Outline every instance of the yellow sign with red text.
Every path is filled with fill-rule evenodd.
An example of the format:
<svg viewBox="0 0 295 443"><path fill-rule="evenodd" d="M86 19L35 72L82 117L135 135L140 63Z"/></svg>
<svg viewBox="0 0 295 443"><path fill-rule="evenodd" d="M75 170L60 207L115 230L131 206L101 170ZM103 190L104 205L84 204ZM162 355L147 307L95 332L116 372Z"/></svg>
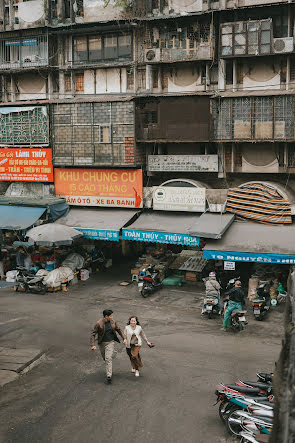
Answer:
<svg viewBox="0 0 295 443"><path fill-rule="evenodd" d="M64 197L69 205L88 206L121 207L141 208L143 205L142 199L143 195L142 170L120 169L72 169L59 168L55 170L55 192L57 196Z"/></svg>

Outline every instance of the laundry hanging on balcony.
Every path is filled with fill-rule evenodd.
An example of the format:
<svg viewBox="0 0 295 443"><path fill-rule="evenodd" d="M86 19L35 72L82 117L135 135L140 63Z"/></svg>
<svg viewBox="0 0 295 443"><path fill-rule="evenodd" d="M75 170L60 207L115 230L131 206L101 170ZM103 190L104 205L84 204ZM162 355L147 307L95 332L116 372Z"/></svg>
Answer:
<svg viewBox="0 0 295 443"><path fill-rule="evenodd" d="M261 183L251 183L242 187L230 189L228 193L226 208L227 211L248 219L262 223L269 224L283 224L292 223L290 202L282 197L274 188Z"/></svg>

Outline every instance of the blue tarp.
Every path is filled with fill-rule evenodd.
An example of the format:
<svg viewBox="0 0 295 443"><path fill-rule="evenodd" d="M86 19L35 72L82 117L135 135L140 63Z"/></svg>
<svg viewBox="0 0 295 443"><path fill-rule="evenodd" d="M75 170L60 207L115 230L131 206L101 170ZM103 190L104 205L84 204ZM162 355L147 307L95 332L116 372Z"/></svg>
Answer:
<svg viewBox="0 0 295 443"><path fill-rule="evenodd" d="M15 230L22 230L27 228L33 225L41 216L46 210L46 208L34 207L18 206L0 205L0 229Z"/></svg>

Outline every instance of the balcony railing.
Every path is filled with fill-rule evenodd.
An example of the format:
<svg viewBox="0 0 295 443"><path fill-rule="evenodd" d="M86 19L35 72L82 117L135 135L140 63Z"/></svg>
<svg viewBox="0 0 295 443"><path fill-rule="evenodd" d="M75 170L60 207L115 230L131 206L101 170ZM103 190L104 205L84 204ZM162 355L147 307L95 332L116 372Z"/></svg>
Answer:
<svg viewBox="0 0 295 443"><path fill-rule="evenodd" d="M0 69L16 69L34 67L47 66L49 61L48 54L48 38L46 35L32 37L0 40Z"/></svg>

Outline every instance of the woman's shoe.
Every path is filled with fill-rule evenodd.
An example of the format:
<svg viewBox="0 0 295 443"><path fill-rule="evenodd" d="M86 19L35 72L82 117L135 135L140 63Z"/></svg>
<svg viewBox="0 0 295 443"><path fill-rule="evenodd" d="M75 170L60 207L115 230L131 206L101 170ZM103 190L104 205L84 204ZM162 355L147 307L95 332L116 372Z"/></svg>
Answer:
<svg viewBox="0 0 295 443"><path fill-rule="evenodd" d="M135 376L138 377L140 376L138 375L140 375L138 370L135 371Z"/></svg>
<svg viewBox="0 0 295 443"><path fill-rule="evenodd" d="M131 371L132 373L136 373L134 372L136 371L133 367Z"/></svg>

